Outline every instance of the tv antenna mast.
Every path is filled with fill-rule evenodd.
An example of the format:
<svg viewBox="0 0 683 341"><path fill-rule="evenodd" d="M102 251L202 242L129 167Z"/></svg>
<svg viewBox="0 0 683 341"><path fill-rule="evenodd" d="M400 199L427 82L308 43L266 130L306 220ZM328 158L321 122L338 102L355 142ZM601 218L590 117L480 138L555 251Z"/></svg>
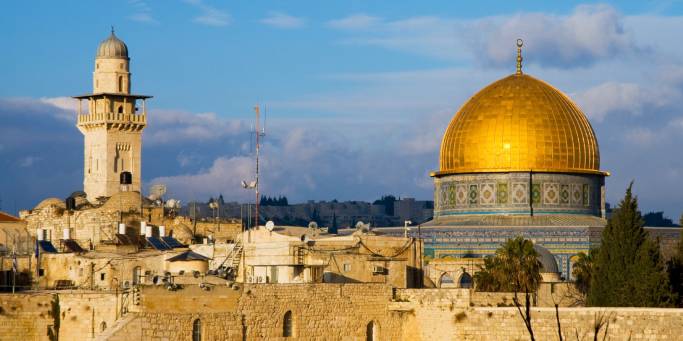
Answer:
<svg viewBox="0 0 683 341"><path fill-rule="evenodd" d="M265 122L264 124L264 128L260 128L260 107L258 103L254 108L255 112L255 142L255 180L248 183L246 181L242 181L242 187L246 189L254 189L255 193L255 215L254 226L258 227L259 213L259 167L260 145L260 138L265 136Z"/></svg>

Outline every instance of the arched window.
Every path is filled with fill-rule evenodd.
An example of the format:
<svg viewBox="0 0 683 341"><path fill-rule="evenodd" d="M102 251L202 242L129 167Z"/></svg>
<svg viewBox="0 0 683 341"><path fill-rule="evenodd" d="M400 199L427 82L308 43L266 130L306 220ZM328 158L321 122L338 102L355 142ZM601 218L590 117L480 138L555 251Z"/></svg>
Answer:
<svg viewBox="0 0 683 341"><path fill-rule="evenodd" d="M283 320L283 337L292 337L293 335L293 326L292 315L291 311L287 311L284 315Z"/></svg>
<svg viewBox="0 0 683 341"><path fill-rule="evenodd" d="M369 341L375 341L379 340L378 333L378 328L377 324L373 321L371 321L367 324L366 329L366 340Z"/></svg>
<svg viewBox="0 0 683 341"><path fill-rule="evenodd" d="M118 90L119 92L123 92L123 78L124 77L120 76L118 78Z"/></svg>
<svg viewBox="0 0 683 341"><path fill-rule="evenodd" d="M200 341L202 340L201 331L201 323L200 319L196 319L193 323L192 337L192 341Z"/></svg>
<svg viewBox="0 0 683 341"><path fill-rule="evenodd" d="M473 280L471 276L466 272L464 272L461 276L459 282L459 287L462 288L471 288L473 283Z"/></svg>
<svg viewBox="0 0 683 341"><path fill-rule="evenodd" d="M444 272L441 276L439 282L439 287L447 288L448 287L454 287L454 284L455 282L451 276L446 272Z"/></svg>
<svg viewBox="0 0 683 341"><path fill-rule="evenodd" d="M104 332L106 330L107 326L106 322L104 321L102 321L100 325L100 332Z"/></svg>

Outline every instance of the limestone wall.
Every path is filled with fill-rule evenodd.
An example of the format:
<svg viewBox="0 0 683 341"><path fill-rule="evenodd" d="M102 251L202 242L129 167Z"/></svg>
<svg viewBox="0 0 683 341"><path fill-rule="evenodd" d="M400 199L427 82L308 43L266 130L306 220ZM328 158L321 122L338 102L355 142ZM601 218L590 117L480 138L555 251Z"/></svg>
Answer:
<svg viewBox="0 0 683 341"><path fill-rule="evenodd" d="M421 293L416 291L403 294L409 301L393 303L395 310L409 311L402 324L403 340L459 340L496 341L529 340L528 332L516 308L512 307L470 307L464 308L457 304L444 304L449 297L428 291ZM566 340L582 340L593 339L593 330L595 322L601 319L609 322L609 328L604 327L599 334L599 339L603 338L606 329L608 333L608 340L678 340L683 334L683 309L625 308L560 308L559 311L563 334ZM537 340L558 340L558 331L554 308L532 308L532 324Z"/></svg>
<svg viewBox="0 0 683 341"><path fill-rule="evenodd" d="M6 294L0 295L0 341L31 340L49 340L48 333L49 329L55 330L54 326L59 323L59 335L61 340L90 340L102 332L102 327L113 325L116 319L117 296L111 294L87 292L63 292L58 294L59 300L55 301L56 293L46 292L40 293L27 293L12 295ZM52 313L58 311L58 318ZM54 308L53 302L57 304Z"/></svg>
<svg viewBox="0 0 683 341"><path fill-rule="evenodd" d="M292 312L294 337L302 339L351 340L365 340L367 324L372 321L378 326L379 340L395 340L400 338L402 311L389 311L388 306L392 297L392 287L379 284L290 284L257 284L245 286L239 308L245 319L245 327L246 338L251 340L262 339L282 340L283 318L287 310Z"/></svg>
<svg viewBox="0 0 683 341"><path fill-rule="evenodd" d="M141 293L141 303L122 318L118 314L121 303L114 294L105 292L44 292L0 296L0 340L48 340L47 330L56 324L51 304L57 293L59 297L60 340L190 340L195 322L201 325L202 340L283 340L283 319L286 312L291 311L293 339L310 340L366 340L368 322L377 326L377 340L510 340L528 340L528 333L515 307L496 306L509 298L504 294L482 294L463 289L394 289L382 284L249 284L235 288L216 286L207 292L196 286L186 286L177 292L155 287L144 287ZM607 330L607 340L677 340L683 333L683 309L623 308L560 308L559 315L565 340L588 340L593 338L594 323L601 318L606 323L599 335L601 340ZM558 331L554 308L532 308L532 321L537 340L557 340ZM472 306L475 301L488 306Z"/></svg>

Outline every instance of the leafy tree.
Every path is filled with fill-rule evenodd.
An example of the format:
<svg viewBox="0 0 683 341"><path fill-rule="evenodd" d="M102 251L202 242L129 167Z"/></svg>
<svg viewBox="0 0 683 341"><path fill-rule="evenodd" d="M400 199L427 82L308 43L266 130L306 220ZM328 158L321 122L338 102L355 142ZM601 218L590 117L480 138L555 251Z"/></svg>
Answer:
<svg viewBox="0 0 683 341"><path fill-rule="evenodd" d="M594 263L596 256L598 252L598 249L591 249L587 254L582 252L577 255L577 260L574 264L572 270L572 274L575 279L575 285L581 294L587 295L590 289L593 272Z"/></svg>
<svg viewBox="0 0 683 341"><path fill-rule="evenodd" d="M485 259L485 267L476 273L474 278L476 290L510 291L514 292L513 301L528 330L531 340L535 340L531 319L530 311L531 299L530 294L536 291L541 281L540 271L542 266L532 242L521 237L507 240L496 252L495 256ZM524 312L518 298L518 293L524 293L525 300L524 305Z"/></svg>
<svg viewBox="0 0 683 341"><path fill-rule="evenodd" d="M665 270L663 260L660 254L658 242L649 238L643 227L644 222L638 209L637 198L632 195L632 182L627 189L625 196L611 217L602 233L602 240L600 251L595 259L587 301L590 306L669 306L672 302L668 275Z"/></svg>

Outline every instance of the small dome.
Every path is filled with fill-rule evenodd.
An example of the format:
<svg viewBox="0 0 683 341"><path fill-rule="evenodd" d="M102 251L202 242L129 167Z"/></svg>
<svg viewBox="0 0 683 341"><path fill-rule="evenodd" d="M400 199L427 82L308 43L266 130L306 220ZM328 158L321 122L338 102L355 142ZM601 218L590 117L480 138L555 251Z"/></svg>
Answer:
<svg viewBox="0 0 683 341"><path fill-rule="evenodd" d="M37 205L33 208L36 209L41 209L46 207L53 206L61 208L65 208L65 204L63 200L58 198L47 198L42 201Z"/></svg>
<svg viewBox="0 0 683 341"><path fill-rule="evenodd" d="M128 50L126 44L116 36L112 29L111 35L105 40L101 42L98 48L96 58L117 58L128 59Z"/></svg>
<svg viewBox="0 0 683 341"><path fill-rule="evenodd" d="M541 273L560 273L554 256L545 248L537 244L534 244L534 249L538 254L538 259L542 265Z"/></svg>

